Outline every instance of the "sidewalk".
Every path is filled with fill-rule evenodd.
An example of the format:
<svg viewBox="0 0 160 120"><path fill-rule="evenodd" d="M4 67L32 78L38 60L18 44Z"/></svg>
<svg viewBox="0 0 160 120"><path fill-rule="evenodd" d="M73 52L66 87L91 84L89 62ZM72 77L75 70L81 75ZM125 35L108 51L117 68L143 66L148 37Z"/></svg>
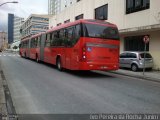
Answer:
<svg viewBox="0 0 160 120"><path fill-rule="evenodd" d="M112 71L111 73L113 73L123 75L132 77L139 78L151 81L160 82L160 71L147 71L145 72L145 76L143 76L143 71L140 71L134 72L129 69L120 69L116 71Z"/></svg>

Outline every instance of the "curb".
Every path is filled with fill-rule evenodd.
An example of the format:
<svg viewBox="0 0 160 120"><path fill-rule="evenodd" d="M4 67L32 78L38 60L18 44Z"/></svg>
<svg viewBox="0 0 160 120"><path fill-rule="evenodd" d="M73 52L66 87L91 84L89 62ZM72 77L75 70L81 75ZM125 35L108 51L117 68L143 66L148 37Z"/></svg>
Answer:
<svg viewBox="0 0 160 120"><path fill-rule="evenodd" d="M13 120L17 120L18 116L17 116L15 108L13 104L12 97L11 99L11 94L6 80L4 74L2 70L0 70L0 84L1 82L0 86L1 90L2 93L0 95L2 99L2 102L0 104L1 109L0 110L0 120L1 120L2 117L2 120L11 120L9 119Z"/></svg>
<svg viewBox="0 0 160 120"><path fill-rule="evenodd" d="M137 75L137 76L130 74L126 74L118 72L110 71L110 73L121 75L122 75L130 77L138 78L144 80L155 82L156 82L160 83L160 79L153 78L145 76L145 79L143 76Z"/></svg>
<svg viewBox="0 0 160 120"><path fill-rule="evenodd" d="M8 113L7 112L6 102L4 90L3 83L4 85L3 81L4 82L2 78L1 71L0 72L0 119L6 118Z"/></svg>

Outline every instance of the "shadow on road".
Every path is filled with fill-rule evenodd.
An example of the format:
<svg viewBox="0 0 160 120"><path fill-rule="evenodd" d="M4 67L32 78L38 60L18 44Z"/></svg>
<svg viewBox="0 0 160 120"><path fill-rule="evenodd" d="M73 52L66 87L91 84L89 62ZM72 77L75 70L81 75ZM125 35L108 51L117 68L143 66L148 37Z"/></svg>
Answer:
<svg viewBox="0 0 160 120"><path fill-rule="evenodd" d="M70 74L70 75L79 77L84 78L113 78L113 76L108 75L101 73L99 73L95 71L85 71L79 70L73 71L75 70L70 70L64 69L63 71L59 71L60 72ZM41 62L37 64L41 64L53 69L58 71L58 70L56 66L48 63L42 62ZM35 60L29 59L28 60L35 62Z"/></svg>
<svg viewBox="0 0 160 120"><path fill-rule="evenodd" d="M65 70L66 73L72 75L77 76L83 78L110 78L113 76L106 75L102 73L98 73L94 71L77 71Z"/></svg>

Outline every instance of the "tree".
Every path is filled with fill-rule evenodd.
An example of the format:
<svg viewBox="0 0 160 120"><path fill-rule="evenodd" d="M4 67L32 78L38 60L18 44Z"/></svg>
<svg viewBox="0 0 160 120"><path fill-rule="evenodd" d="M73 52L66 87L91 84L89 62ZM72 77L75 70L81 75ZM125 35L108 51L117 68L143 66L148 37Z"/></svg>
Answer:
<svg viewBox="0 0 160 120"><path fill-rule="evenodd" d="M15 46L14 45L13 49L17 49L19 47Z"/></svg>

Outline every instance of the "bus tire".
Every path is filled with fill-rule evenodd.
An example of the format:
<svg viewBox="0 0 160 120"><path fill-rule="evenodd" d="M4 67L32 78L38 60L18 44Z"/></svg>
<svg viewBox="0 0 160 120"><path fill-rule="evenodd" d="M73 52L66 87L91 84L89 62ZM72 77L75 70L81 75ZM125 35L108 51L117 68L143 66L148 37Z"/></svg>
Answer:
<svg viewBox="0 0 160 120"><path fill-rule="evenodd" d="M36 55L36 62L39 63L39 58L37 54Z"/></svg>
<svg viewBox="0 0 160 120"><path fill-rule="evenodd" d="M27 58L26 53L25 53L24 57Z"/></svg>
<svg viewBox="0 0 160 120"><path fill-rule="evenodd" d="M22 53L20 51L19 53L20 57L22 57Z"/></svg>
<svg viewBox="0 0 160 120"><path fill-rule="evenodd" d="M61 58L59 56L56 61L56 65L58 70L61 71L63 70L62 65Z"/></svg>

